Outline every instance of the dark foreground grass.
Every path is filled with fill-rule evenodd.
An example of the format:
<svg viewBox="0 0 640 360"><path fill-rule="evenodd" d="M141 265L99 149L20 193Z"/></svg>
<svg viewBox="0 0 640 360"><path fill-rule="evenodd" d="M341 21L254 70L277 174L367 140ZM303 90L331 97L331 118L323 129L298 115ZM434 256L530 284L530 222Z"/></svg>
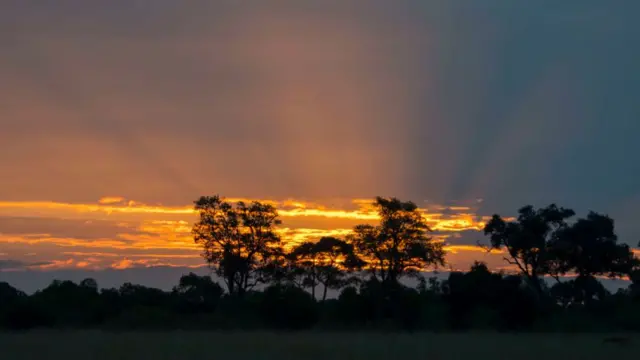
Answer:
<svg viewBox="0 0 640 360"><path fill-rule="evenodd" d="M0 333L0 359L68 360L77 359L157 360L222 359L246 360L269 359L321 359L326 360L359 359L375 360L380 359L458 359L508 359L513 360L536 359L605 359L609 360L640 359L640 336L629 335L630 342L626 344L602 343L606 337L625 335L571 334L499 334L491 333L437 334L308 333L280 334L261 332L233 333L178 332L150 333L140 332L110 333L94 331L74 332L33 332L17 334Z"/></svg>

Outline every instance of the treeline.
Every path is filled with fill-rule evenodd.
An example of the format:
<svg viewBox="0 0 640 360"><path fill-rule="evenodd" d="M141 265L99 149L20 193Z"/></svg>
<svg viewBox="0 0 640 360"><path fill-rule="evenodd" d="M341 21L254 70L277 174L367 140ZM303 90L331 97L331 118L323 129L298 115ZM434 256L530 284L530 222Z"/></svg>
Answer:
<svg viewBox="0 0 640 360"><path fill-rule="evenodd" d="M469 329L535 331L640 331L640 265L627 244L618 243L613 220L607 216L592 212L583 218L572 221L574 211L553 205L540 209L524 206L513 221L495 215L484 227L486 250L499 249L518 274L492 273L484 263L477 262L466 272L451 272L443 281L423 276L428 271L445 265L444 243L431 237L429 227L416 204L392 198L376 198L374 204L380 219L377 225L357 225L349 236L342 239L330 237L285 248L275 229L280 223L276 207L262 203L230 203L217 196L201 198L194 203L200 217L193 226L194 241L201 246L203 256L224 286L214 282L210 276L184 275L171 292L127 283L117 289L100 289L92 278L77 284L67 281L55 281L49 286L29 296L5 283L0 283L0 325L7 329L26 329L40 327L124 329L292 329L346 330L351 329L460 331ZM629 277L631 285L614 293L607 292L598 277ZM405 278L417 279L418 287L409 287L402 283ZM327 298L329 289L338 292L338 298Z"/></svg>

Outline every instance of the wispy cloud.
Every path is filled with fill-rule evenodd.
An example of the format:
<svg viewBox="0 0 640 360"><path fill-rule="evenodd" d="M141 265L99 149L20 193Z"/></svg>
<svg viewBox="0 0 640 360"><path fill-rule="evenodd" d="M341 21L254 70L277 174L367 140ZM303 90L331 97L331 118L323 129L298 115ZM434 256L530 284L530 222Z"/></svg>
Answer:
<svg viewBox="0 0 640 360"><path fill-rule="evenodd" d="M160 266L203 267L199 249L191 236L191 226L196 214L191 206L172 206L150 205L116 196L100 198L96 203L73 203L30 201L0 202L0 244L7 249L6 255L16 259L26 259L28 254L31 261L41 259L42 263L31 264L30 268L43 270L62 269L94 269ZM361 223L374 223L379 219L369 199L335 200L316 202L291 199L280 200L266 199L255 199L272 204L277 207L284 224L277 229L288 248L305 241L318 239L324 236L344 237L350 233L354 225ZM465 239L469 233L478 234L487 218L476 214L471 206L454 206L430 205L421 209L424 217L434 231L434 238L448 243L449 261L453 264L467 264L466 255L480 251ZM233 202L241 201L250 202L254 199L239 198L229 198Z"/></svg>

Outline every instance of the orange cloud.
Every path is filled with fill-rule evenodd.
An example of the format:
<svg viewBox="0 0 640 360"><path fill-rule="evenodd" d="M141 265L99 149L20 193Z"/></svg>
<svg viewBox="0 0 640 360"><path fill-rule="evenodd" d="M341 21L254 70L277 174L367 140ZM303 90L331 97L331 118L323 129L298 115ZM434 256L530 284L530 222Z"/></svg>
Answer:
<svg viewBox="0 0 640 360"><path fill-rule="evenodd" d="M13 210L32 211L38 213L49 210L54 211L72 213L95 213L112 214L116 213L133 214L146 214L195 215L196 211L190 206L175 207L157 206L148 205L131 201L124 205L119 203L125 200L120 197L107 197L99 200L97 204L78 204L55 202L0 202L0 210L4 209L8 213ZM379 217L371 205L371 200L365 202L359 199L350 203L359 207L354 210L332 209L324 205L291 200L281 201L259 199L255 201L267 202L277 207L279 215L284 218L315 217L358 220L377 220ZM446 215L442 213L432 211L428 209L421 209L425 218L435 230L452 231L474 229L478 229L484 224L469 213L463 213ZM254 201L250 199L228 198L229 202L246 201ZM434 207L435 210L449 209L447 210L462 209L459 207ZM465 206L464 210L469 211Z"/></svg>
<svg viewBox="0 0 640 360"><path fill-rule="evenodd" d="M70 237L59 234L0 234L0 244L23 254L37 252L37 259L47 264L36 267L42 270L65 268L81 268L86 269L142 267L147 266L181 266L198 267L204 264L200 256L201 251L194 242L191 233L191 225L196 218L194 209L190 206L165 206L144 204L116 196L102 197L94 204L31 201L27 202L0 202L0 217L15 214L24 217L43 217L61 219L80 219L82 223L90 224L100 220L104 226L96 229L91 238ZM268 199L255 199L276 206L283 221L283 226L276 229L288 248L305 241L312 241L324 236L344 237L350 233L353 226L360 223L374 223L379 219L370 199L334 200L322 203L291 199L279 201ZM464 266L476 257L492 257L496 252L488 253L476 246L455 244L463 231L481 230L487 218L476 215L470 207L462 206L449 207L438 205L429 205L421 210L426 221L435 232L432 236L439 241L454 242L446 246L450 263ZM255 200L243 198L228 198L232 202L242 201L250 202ZM72 226L77 222L65 222Z"/></svg>
<svg viewBox="0 0 640 360"><path fill-rule="evenodd" d="M479 246L467 245L452 245L448 246L445 246L444 249L448 252L454 254L456 254L462 252L478 252L494 254L502 254L505 252L504 251L492 249L493 250L488 251L484 248Z"/></svg>
<svg viewBox="0 0 640 360"><path fill-rule="evenodd" d="M125 269L133 266L134 262L130 260L125 258L125 259L118 261L112 264L111 267L115 269Z"/></svg>
<svg viewBox="0 0 640 360"><path fill-rule="evenodd" d="M72 259L69 259L65 260L53 260L47 264L30 267L30 268L35 269L47 270L58 269L72 268L77 267L76 262Z"/></svg>
<svg viewBox="0 0 640 360"><path fill-rule="evenodd" d="M125 199L122 197L104 197L100 199L99 199L98 203L102 205L114 204L123 202Z"/></svg>

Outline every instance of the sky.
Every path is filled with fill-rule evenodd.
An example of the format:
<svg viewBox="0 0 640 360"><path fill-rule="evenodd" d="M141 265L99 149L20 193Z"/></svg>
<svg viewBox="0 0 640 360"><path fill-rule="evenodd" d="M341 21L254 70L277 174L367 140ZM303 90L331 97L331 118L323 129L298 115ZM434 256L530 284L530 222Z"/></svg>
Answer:
<svg viewBox="0 0 640 360"><path fill-rule="evenodd" d="M455 1L195 1L187 3L164 0L91 2L81 1L42 2L10 0L0 2L0 247L0 279L32 292L55 278L96 277L103 285L133 281L168 288L186 271L207 271L189 233L193 201L203 194L274 201L282 210L282 235L290 244L328 234L343 235L356 223L376 220L361 200L380 195L415 201L425 211L436 235L449 243L449 267L465 268L475 259L485 260L496 270L504 265L499 254L485 254L476 247L483 221L494 213L512 217L522 205L545 206L552 202L576 210L580 217L592 210L612 215L621 241L636 245L640 239L640 225L635 218L640 199L640 143L635 139L640 131L640 49L635 42L640 34L640 2L629 0L607 6L596 0L556 2Z"/></svg>

